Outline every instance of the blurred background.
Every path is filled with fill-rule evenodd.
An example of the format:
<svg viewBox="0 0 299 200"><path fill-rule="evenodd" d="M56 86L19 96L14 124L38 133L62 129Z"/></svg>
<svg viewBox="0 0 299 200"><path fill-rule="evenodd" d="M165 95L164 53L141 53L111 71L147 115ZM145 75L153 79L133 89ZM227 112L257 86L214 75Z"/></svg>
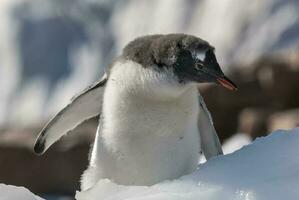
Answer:
<svg viewBox="0 0 299 200"><path fill-rule="evenodd" d="M196 0L154 0L150 1L142 0L50 0L0 0L0 183L25 186L35 193L50 199L68 199L78 189L80 176L87 166L88 150L95 133L96 119L84 124L57 144L41 157L34 155L32 149L36 135L49 118L70 101L72 96L102 76L105 68L115 56L120 54L122 47L137 36L159 33L188 33L202 38L216 47L216 53L219 63L231 79L239 86L239 90L233 93L215 85L203 85L200 89L213 116L215 125L222 142L240 147L256 137L263 136L273 130L293 128L299 124L299 1L295 0L224 0L220 1ZM232 143L229 138L237 138Z"/></svg>

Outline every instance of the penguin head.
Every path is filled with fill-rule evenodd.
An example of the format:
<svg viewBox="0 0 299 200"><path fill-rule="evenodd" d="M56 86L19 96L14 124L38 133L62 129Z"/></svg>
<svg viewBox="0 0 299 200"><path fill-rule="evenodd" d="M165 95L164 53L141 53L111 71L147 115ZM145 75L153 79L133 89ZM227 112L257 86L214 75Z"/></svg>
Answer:
<svg viewBox="0 0 299 200"><path fill-rule="evenodd" d="M165 85L169 85L168 89L173 88L183 88L192 85L202 83L216 83L230 90L236 90L237 86L229 79L225 76L218 63L214 52L214 48L207 42L197 37L184 34L169 34L165 35L156 35L144 36L136 39L126 46L123 51L122 58L136 62L145 69L149 69L157 72L158 76L163 78L160 82Z"/></svg>

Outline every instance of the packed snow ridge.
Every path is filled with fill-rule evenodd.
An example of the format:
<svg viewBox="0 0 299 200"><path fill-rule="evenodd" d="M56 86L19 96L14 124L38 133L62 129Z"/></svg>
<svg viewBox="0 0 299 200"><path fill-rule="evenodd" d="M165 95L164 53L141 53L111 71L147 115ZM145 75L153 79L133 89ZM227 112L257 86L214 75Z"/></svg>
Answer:
<svg viewBox="0 0 299 200"><path fill-rule="evenodd" d="M8 185L0 184L0 200L43 200L43 199L33 194L27 189L23 187L20 187Z"/></svg>
<svg viewBox="0 0 299 200"><path fill-rule="evenodd" d="M108 180L102 180L98 182L96 186L85 192L77 192L76 197L77 200L222 200L226 199L233 200L279 200L283 199L292 200L299 199L299 159L298 155L299 149L299 128L288 131L279 130L266 137L256 139L252 144L248 145L233 153L213 158L207 162L200 164L197 170L192 174L184 176L179 179L166 181L149 187L145 186L124 186L118 185ZM0 184L0 200L42 200L24 188ZM231 145L235 146L237 140L248 142L246 138L237 136Z"/></svg>
<svg viewBox="0 0 299 200"><path fill-rule="evenodd" d="M299 199L299 159L298 155L299 149L299 128L288 131L279 130L266 137L256 139L253 143L242 148L234 153L216 157L211 159L207 162L199 165L198 169L192 174L184 176L179 179L166 181L149 187L145 186L124 186L118 185L108 180L102 180L98 182L96 186L85 192L77 192L76 197L77 200L200 200L221 200L225 199L236 200L277 200L286 199L291 200Z"/></svg>

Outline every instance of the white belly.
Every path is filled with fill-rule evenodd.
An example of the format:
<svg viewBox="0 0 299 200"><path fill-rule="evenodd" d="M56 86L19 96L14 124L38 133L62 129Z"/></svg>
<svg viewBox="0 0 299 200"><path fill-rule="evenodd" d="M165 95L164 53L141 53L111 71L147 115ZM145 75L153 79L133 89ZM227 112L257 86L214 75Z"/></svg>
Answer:
<svg viewBox="0 0 299 200"><path fill-rule="evenodd" d="M198 162L198 156L200 140L197 125L198 108L197 95L191 95L195 92L191 91L190 97L180 102L168 102L157 104L148 104L143 101L123 102L127 106L122 107L120 102L113 102L118 100L109 95L109 112L104 110L103 128L97 134L97 145L95 145L91 161L97 172L98 179L104 178L108 178L120 184L129 185L151 185L164 180L177 178L194 170Z"/></svg>
<svg viewBox="0 0 299 200"><path fill-rule="evenodd" d="M164 180L177 178L183 175L191 172L195 169L198 162L199 142L197 127L191 127L183 133L175 133L172 135L148 135L144 137L129 138L125 139L124 138L113 144L113 147L104 139L98 149L98 157L97 164L101 178L108 178L120 184L129 185L151 185Z"/></svg>

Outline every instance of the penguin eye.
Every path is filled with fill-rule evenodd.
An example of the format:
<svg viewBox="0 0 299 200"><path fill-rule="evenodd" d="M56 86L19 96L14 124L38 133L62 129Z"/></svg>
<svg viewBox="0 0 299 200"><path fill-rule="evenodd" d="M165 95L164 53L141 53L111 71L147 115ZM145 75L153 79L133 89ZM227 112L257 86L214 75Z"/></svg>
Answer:
<svg viewBox="0 0 299 200"><path fill-rule="evenodd" d="M204 66L203 62L199 61L198 60L195 64L195 69L197 70L201 70Z"/></svg>

